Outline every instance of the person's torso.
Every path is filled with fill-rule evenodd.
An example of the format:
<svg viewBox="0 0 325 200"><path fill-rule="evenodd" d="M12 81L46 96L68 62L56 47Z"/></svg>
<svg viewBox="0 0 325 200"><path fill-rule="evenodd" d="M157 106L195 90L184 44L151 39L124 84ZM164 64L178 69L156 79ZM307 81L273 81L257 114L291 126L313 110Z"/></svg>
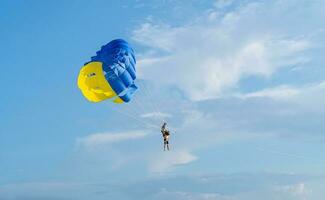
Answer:
<svg viewBox="0 0 325 200"><path fill-rule="evenodd" d="M170 135L169 132L170 131L165 131L163 134L164 139L168 140Z"/></svg>

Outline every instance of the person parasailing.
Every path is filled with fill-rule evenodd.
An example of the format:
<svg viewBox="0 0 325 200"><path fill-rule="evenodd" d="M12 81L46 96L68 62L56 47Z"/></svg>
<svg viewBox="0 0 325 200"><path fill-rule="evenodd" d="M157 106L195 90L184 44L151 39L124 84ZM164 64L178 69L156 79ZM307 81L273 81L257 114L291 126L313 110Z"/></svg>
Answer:
<svg viewBox="0 0 325 200"><path fill-rule="evenodd" d="M170 135L169 131L166 127L167 123L165 122L164 122L161 128L161 132L163 137L164 143L164 151L166 150L166 146L168 151L169 151L169 139Z"/></svg>

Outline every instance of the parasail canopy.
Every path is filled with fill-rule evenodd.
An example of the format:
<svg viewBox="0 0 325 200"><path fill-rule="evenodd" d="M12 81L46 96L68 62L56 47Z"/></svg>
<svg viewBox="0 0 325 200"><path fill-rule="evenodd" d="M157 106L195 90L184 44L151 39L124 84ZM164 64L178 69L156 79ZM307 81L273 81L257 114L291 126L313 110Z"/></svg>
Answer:
<svg viewBox="0 0 325 200"><path fill-rule="evenodd" d="M116 39L101 47L101 48L96 54L96 56L91 57L91 61L85 64L81 69L78 78L78 86L85 98L92 102L98 102L109 99L116 103L120 103L129 102L137 88L134 82L136 78L136 68L135 70L136 61L133 50L125 40L120 39Z"/></svg>

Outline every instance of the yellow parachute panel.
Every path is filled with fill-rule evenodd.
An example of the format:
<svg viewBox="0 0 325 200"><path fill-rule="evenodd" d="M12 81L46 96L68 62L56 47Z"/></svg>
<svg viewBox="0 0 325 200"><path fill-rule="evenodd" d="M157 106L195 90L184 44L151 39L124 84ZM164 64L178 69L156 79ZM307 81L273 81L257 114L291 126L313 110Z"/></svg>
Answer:
<svg viewBox="0 0 325 200"><path fill-rule="evenodd" d="M102 67L102 63L100 62L91 62L81 68L78 78L78 86L80 90L81 90L86 99L92 102L98 102L102 101L106 99L113 98L115 103L123 103L124 101L118 97L108 82L105 78Z"/></svg>

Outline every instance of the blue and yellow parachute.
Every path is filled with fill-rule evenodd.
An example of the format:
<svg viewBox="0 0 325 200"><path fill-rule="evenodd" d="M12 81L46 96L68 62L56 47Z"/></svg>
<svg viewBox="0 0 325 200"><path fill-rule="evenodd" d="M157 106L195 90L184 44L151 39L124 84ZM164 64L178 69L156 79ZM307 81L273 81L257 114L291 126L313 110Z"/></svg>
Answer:
<svg viewBox="0 0 325 200"><path fill-rule="evenodd" d="M94 102L99 102L108 99L112 99L116 103L120 103L129 102L137 88L134 82L136 78L136 68L135 70L136 61L133 50L127 42L121 39L116 39L101 47L101 50L96 53L96 56L92 57L90 62L85 64L80 71L78 78L78 86L87 100Z"/></svg>

